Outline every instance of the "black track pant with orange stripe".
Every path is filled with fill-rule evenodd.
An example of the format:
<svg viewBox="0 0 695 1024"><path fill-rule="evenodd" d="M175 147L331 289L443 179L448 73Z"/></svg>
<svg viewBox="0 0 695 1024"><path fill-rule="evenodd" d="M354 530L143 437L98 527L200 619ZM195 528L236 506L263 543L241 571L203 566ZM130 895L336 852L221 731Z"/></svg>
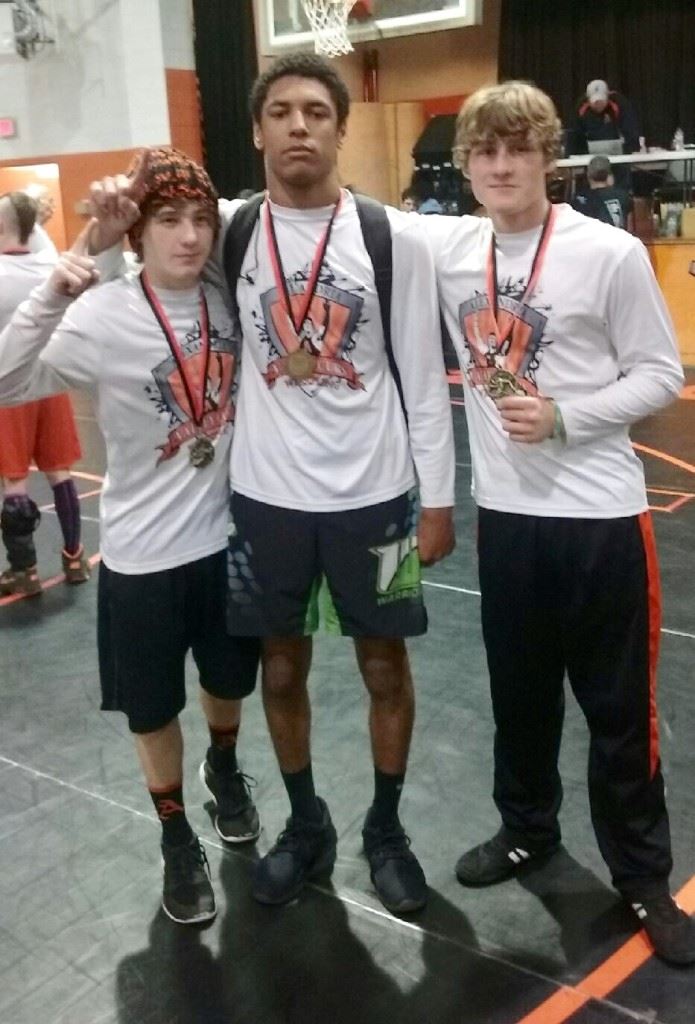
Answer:
<svg viewBox="0 0 695 1024"><path fill-rule="evenodd" d="M588 779L591 814L599 848L610 870L614 885L627 896L666 892L672 863L669 826L659 759L655 693L655 678L660 630L660 589L650 514L616 519L590 520L537 517L479 509L479 554L483 632L487 654L496 731L494 797L508 835L520 845L542 846L560 840L558 814L562 798L558 759L564 713L563 681L566 674L588 724L590 733Z"/></svg>

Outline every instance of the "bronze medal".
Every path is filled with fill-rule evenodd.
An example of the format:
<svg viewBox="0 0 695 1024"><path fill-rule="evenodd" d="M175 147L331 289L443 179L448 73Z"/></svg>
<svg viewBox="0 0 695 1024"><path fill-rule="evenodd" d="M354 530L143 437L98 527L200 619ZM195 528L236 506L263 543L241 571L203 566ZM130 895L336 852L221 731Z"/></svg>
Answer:
<svg viewBox="0 0 695 1024"><path fill-rule="evenodd" d="M503 331L499 322L499 293L497 272L496 239L493 231L489 249L486 274L486 290L493 329L489 345L490 352L498 356L504 356L512 346L512 336L517 319L514 314L507 313L508 322ZM529 302L535 291L540 277L556 216L556 207L549 203L531 266L527 283L522 296L517 300L520 306ZM494 400L512 396L523 396L527 395L518 378L510 371L500 368L495 368L485 386L486 393Z"/></svg>
<svg viewBox="0 0 695 1024"><path fill-rule="evenodd" d="M524 396L526 393L523 387L519 383L514 374L507 370L497 369L492 375L486 385L487 394L494 400L516 395Z"/></svg>
<svg viewBox="0 0 695 1024"><path fill-rule="evenodd" d="M284 372L295 382L305 381L313 377L317 370L318 356L302 346L302 327L309 316L310 308L315 295L321 269L335 219L341 206L342 192L340 192L329 221L315 252L311 269L301 301L301 308L294 310L292 304L276 236L269 200L265 203L265 223L270 259L276 286L277 294L281 301L292 328L298 347L280 360Z"/></svg>
<svg viewBox="0 0 695 1024"><path fill-rule="evenodd" d="M145 297L164 335L178 370L189 407L192 424L197 431L202 431L202 426L205 416L206 395L209 379L210 345L210 327L208 306L203 287L199 285L200 311L200 336L203 361L203 372L198 386L194 388L194 381L186 364L186 359L167 315L149 281L145 269L140 273L140 282ZM211 464L215 457L215 448L211 440L199 432L189 448L189 463L195 468L204 468Z"/></svg>
<svg viewBox="0 0 695 1024"><path fill-rule="evenodd" d="M215 449L213 444L208 437L198 436L189 448L189 460L191 465L195 468L205 468L213 462L215 455Z"/></svg>
<svg viewBox="0 0 695 1024"><path fill-rule="evenodd" d="M307 349L300 348L290 354L287 360L287 367L288 375L294 380L298 381L305 380L313 376L316 370L317 362L317 357L306 350Z"/></svg>

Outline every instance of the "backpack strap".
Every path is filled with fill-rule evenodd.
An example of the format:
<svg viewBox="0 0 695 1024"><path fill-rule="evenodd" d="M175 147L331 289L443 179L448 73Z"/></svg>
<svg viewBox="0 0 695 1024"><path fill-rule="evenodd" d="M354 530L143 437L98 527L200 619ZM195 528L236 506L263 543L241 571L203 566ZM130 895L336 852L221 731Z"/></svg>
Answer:
<svg viewBox="0 0 695 1024"><path fill-rule="evenodd" d="M382 204L370 197L355 192L354 197L359 218L364 242L373 267L376 287L379 303L387 358L390 370L395 382L406 423L408 418L403 394L400 374L393 351L391 332L391 318L393 275L392 237L387 212Z"/></svg>
<svg viewBox="0 0 695 1024"><path fill-rule="evenodd" d="M238 306L236 294L237 285L246 252L252 236L265 197L264 193L258 193L241 205L232 218L226 229L223 247L223 267L233 311L238 319Z"/></svg>

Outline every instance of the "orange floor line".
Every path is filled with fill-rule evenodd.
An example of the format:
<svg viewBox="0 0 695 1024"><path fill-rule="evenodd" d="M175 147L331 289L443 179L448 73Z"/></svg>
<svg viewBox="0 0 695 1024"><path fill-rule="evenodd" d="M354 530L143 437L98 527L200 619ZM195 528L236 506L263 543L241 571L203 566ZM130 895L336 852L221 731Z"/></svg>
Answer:
<svg viewBox="0 0 695 1024"><path fill-rule="evenodd" d="M516 1024L563 1024L578 1010L592 999L604 998L621 984L653 955L652 948L643 931L633 937L575 987L564 987L559 989L549 998L520 1020ZM689 914L695 913L695 875L677 894L678 904Z"/></svg>
<svg viewBox="0 0 695 1024"><path fill-rule="evenodd" d="M72 469L70 471L72 477L93 482L103 483L105 477L98 475ZM30 472L41 472L34 466L30 466Z"/></svg>
<svg viewBox="0 0 695 1024"><path fill-rule="evenodd" d="M65 574L59 574L43 581L42 582L42 592L47 590L65 581ZM33 599L21 594L14 594L3 597L0 597L0 608L22 600ZM96 564L101 561L101 555L98 553L89 558L89 563L92 567ZM36 598L41 595L35 595Z"/></svg>
<svg viewBox="0 0 695 1024"><path fill-rule="evenodd" d="M662 451L633 442L632 446L637 450L656 457L688 472L695 474L695 466L685 461Z"/></svg>

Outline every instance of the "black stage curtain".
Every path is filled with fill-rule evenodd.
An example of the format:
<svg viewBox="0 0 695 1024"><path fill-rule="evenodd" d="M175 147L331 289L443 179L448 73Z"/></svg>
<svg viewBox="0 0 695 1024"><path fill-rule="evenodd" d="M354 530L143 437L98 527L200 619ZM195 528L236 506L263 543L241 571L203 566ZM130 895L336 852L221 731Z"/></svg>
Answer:
<svg viewBox="0 0 695 1024"><path fill-rule="evenodd" d="M650 145L670 145L676 127L684 129L686 142L695 142L695 0L510 0L502 0L499 64L500 81L512 78L530 79L554 99L564 126L572 126L573 114L589 80L605 79L611 88L629 98L636 111L641 133Z"/></svg>
<svg viewBox="0 0 695 1024"><path fill-rule="evenodd" d="M247 188L259 189L263 187L262 163L252 144L252 126L248 106L248 96L258 69L255 40L252 0L194 0L195 44L196 68L200 89L207 168L215 185L222 196L233 199L240 190Z"/></svg>

